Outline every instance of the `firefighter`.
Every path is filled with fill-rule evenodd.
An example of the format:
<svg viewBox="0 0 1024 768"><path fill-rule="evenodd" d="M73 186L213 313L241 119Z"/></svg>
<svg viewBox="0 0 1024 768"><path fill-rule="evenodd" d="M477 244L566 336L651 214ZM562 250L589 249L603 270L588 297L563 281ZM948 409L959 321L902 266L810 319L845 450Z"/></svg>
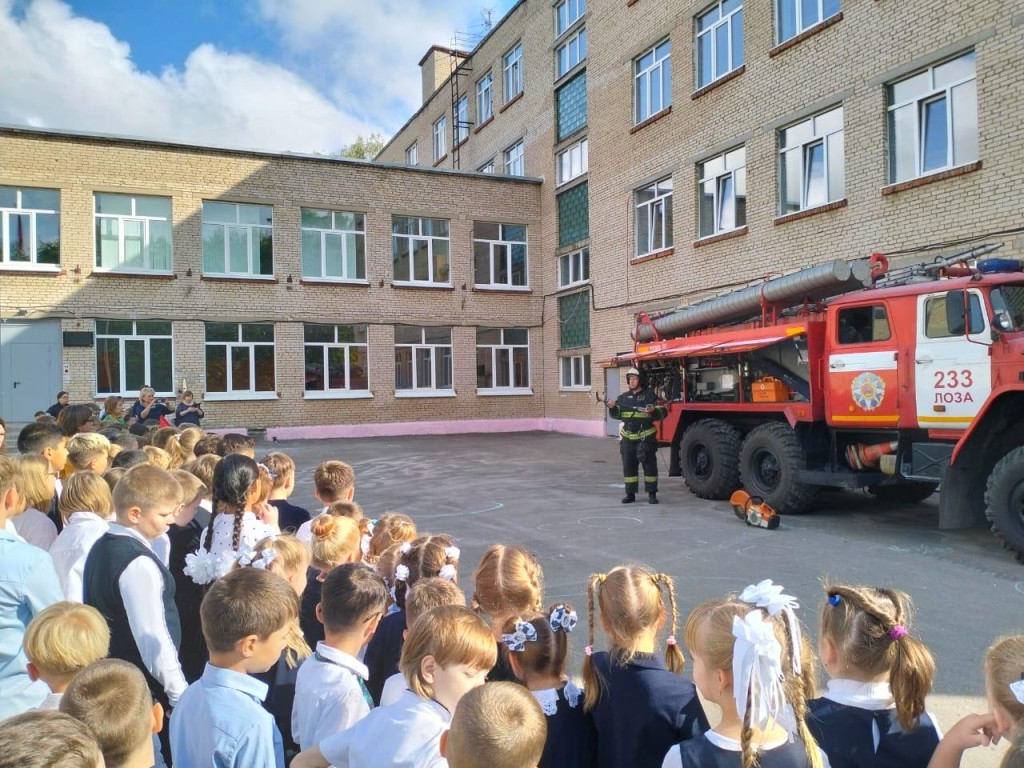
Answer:
<svg viewBox="0 0 1024 768"><path fill-rule="evenodd" d="M638 489L638 467L642 464L649 504L657 504L658 477L656 429L653 422L666 416L667 410L657 403L657 395L641 386L640 371L634 367L626 370L626 381L630 391L621 394L616 400L608 400L606 404L612 417L623 421L620 430L620 450L626 491L621 503L633 503Z"/></svg>

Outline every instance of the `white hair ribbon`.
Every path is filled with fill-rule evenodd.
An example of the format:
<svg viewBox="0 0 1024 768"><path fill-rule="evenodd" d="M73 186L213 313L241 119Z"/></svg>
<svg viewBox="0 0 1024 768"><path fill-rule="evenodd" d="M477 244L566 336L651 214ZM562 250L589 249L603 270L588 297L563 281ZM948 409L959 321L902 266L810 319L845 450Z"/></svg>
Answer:
<svg viewBox="0 0 1024 768"><path fill-rule="evenodd" d="M406 555L410 553L412 549L412 542L406 542L402 544L400 550L401 554Z"/></svg>
<svg viewBox="0 0 1024 768"><path fill-rule="evenodd" d="M1019 703L1024 704L1024 675L1022 679L1009 684L1011 691Z"/></svg>
<svg viewBox="0 0 1024 768"><path fill-rule="evenodd" d="M457 570L455 566L451 564L446 564L439 570L439 577L454 582L457 576Z"/></svg>
<svg viewBox="0 0 1024 768"><path fill-rule="evenodd" d="M741 722L746 717L749 693L751 711L749 721L752 726L764 729L772 720L778 723L791 733L795 731L795 720L786 699L783 685L782 648L776 637L773 623L765 621L760 611L751 611L745 618L733 617L733 634L735 638L733 657L733 693Z"/></svg>
<svg viewBox="0 0 1024 768"><path fill-rule="evenodd" d="M454 561L458 561L461 553L459 548L455 546L451 546L445 548L444 552L447 559Z"/></svg>
<svg viewBox="0 0 1024 768"><path fill-rule="evenodd" d="M800 625L794 609L799 608L799 604L796 598L783 592L784 586L773 584L772 579L766 579L757 584L746 587L739 595L739 601L766 609L771 616L777 616L782 612L788 624L793 645L792 653L793 673L799 675L802 671L801 659L802 651L802 637Z"/></svg>
<svg viewBox="0 0 1024 768"><path fill-rule="evenodd" d="M404 582L408 580L410 573L410 571L408 567L400 563L396 568L395 573L395 580L396 582L400 581Z"/></svg>

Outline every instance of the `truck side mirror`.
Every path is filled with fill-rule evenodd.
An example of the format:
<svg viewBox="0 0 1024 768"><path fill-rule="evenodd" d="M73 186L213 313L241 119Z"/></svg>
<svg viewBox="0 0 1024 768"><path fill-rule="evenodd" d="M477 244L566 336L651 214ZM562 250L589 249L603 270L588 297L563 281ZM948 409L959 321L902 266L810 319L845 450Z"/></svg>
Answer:
<svg viewBox="0 0 1024 768"><path fill-rule="evenodd" d="M947 293L945 299L946 325L951 335L958 336L965 335L967 327L968 309L966 292L962 290L954 290Z"/></svg>

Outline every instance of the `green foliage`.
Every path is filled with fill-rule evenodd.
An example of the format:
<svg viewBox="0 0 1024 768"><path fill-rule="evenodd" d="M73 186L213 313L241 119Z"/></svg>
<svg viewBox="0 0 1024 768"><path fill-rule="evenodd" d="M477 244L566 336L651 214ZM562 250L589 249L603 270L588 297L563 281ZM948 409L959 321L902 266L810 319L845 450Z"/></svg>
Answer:
<svg viewBox="0 0 1024 768"><path fill-rule="evenodd" d="M374 132L365 137L358 135L352 143L341 149L340 156L343 157L357 159L370 160L374 159L378 153L382 150L386 143L384 136L378 132Z"/></svg>

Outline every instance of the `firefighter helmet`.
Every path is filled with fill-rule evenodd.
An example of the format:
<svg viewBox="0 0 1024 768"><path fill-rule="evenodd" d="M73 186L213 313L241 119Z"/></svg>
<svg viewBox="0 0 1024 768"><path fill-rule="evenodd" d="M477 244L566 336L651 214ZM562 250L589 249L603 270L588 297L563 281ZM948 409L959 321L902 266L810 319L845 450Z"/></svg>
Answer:
<svg viewBox="0 0 1024 768"><path fill-rule="evenodd" d="M640 372L636 367L632 367L627 370L625 374L627 378L630 376L635 376L640 377Z"/></svg>

